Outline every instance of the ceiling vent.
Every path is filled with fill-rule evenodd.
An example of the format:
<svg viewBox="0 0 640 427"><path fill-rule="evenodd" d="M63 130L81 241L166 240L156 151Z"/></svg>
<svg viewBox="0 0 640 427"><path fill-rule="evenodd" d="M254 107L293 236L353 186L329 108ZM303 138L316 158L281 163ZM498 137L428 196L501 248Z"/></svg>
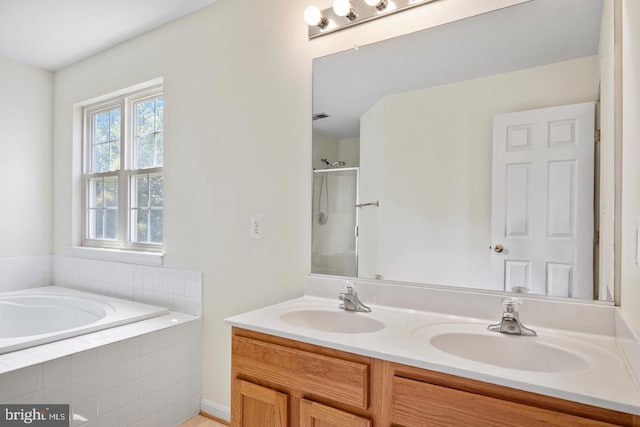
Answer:
<svg viewBox="0 0 640 427"><path fill-rule="evenodd" d="M330 117L329 116L329 115L325 113L317 113L318 114L314 114L312 117L314 121L322 119Z"/></svg>

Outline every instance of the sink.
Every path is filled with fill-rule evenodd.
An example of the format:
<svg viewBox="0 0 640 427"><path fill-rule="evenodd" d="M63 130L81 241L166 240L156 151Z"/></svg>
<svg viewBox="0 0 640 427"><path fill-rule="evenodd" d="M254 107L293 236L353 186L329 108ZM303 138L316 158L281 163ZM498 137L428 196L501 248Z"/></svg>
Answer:
<svg viewBox="0 0 640 427"><path fill-rule="evenodd" d="M504 368L520 370L552 373L578 371L587 369L591 366L588 361L581 356L562 347L563 341L557 337L540 335L536 337L503 334L487 331L485 324L463 323L426 325L413 331L414 338L424 341L439 351L468 360Z"/></svg>
<svg viewBox="0 0 640 427"><path fill-rule="evenodd" d="M297 310L288 312L280 316L281 320L290 325L327 332L340 333L367 333L381 330L385 327L384 323L370 317L370 314L351 312L336 309L334 310L304 309L306 310Z"/></svg>

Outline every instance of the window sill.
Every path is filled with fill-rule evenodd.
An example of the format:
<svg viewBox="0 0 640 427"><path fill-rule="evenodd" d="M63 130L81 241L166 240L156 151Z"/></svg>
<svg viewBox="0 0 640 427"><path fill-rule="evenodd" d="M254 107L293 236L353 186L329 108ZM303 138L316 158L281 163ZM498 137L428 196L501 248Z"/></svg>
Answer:
<svg viewBox="0 0 640 427"><path fill-rule="evenodd" d="M65 255L74 257L99 260L113 262L153 266L162 266L164 253L158 252L153 252L131 251L124 250L86 247L72 247L67 249Z"/></svg>

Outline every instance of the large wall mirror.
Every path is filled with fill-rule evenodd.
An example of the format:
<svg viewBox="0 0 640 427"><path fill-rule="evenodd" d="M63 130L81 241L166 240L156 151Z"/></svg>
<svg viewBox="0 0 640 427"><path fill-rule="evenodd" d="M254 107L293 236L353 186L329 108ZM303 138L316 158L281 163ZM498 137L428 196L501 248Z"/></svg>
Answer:
<svg viewBox="0 0 640 427"><path fill-rule="evenodd" d="M453 286L594 300L613 300L614 264L614 25L613 0L535 0L392 39L313 60L313 146L312 273L372 279Z"/></svg>

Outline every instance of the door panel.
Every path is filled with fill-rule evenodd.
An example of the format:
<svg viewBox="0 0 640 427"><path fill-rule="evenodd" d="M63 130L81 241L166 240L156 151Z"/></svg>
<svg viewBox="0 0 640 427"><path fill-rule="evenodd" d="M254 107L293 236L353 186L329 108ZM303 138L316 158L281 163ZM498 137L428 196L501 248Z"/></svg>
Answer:
<svg viewBox="0 0 640 427"><path fill-rule="evenodd" d="M594 143L595 105L591 103L578 104L498 115L494 117L492 192L492 249L501 244L505 250L492 252L491 280L504 286L504 290L509 291L516 287L527 287L531 293L593 299L594 175Z"/></svg>

